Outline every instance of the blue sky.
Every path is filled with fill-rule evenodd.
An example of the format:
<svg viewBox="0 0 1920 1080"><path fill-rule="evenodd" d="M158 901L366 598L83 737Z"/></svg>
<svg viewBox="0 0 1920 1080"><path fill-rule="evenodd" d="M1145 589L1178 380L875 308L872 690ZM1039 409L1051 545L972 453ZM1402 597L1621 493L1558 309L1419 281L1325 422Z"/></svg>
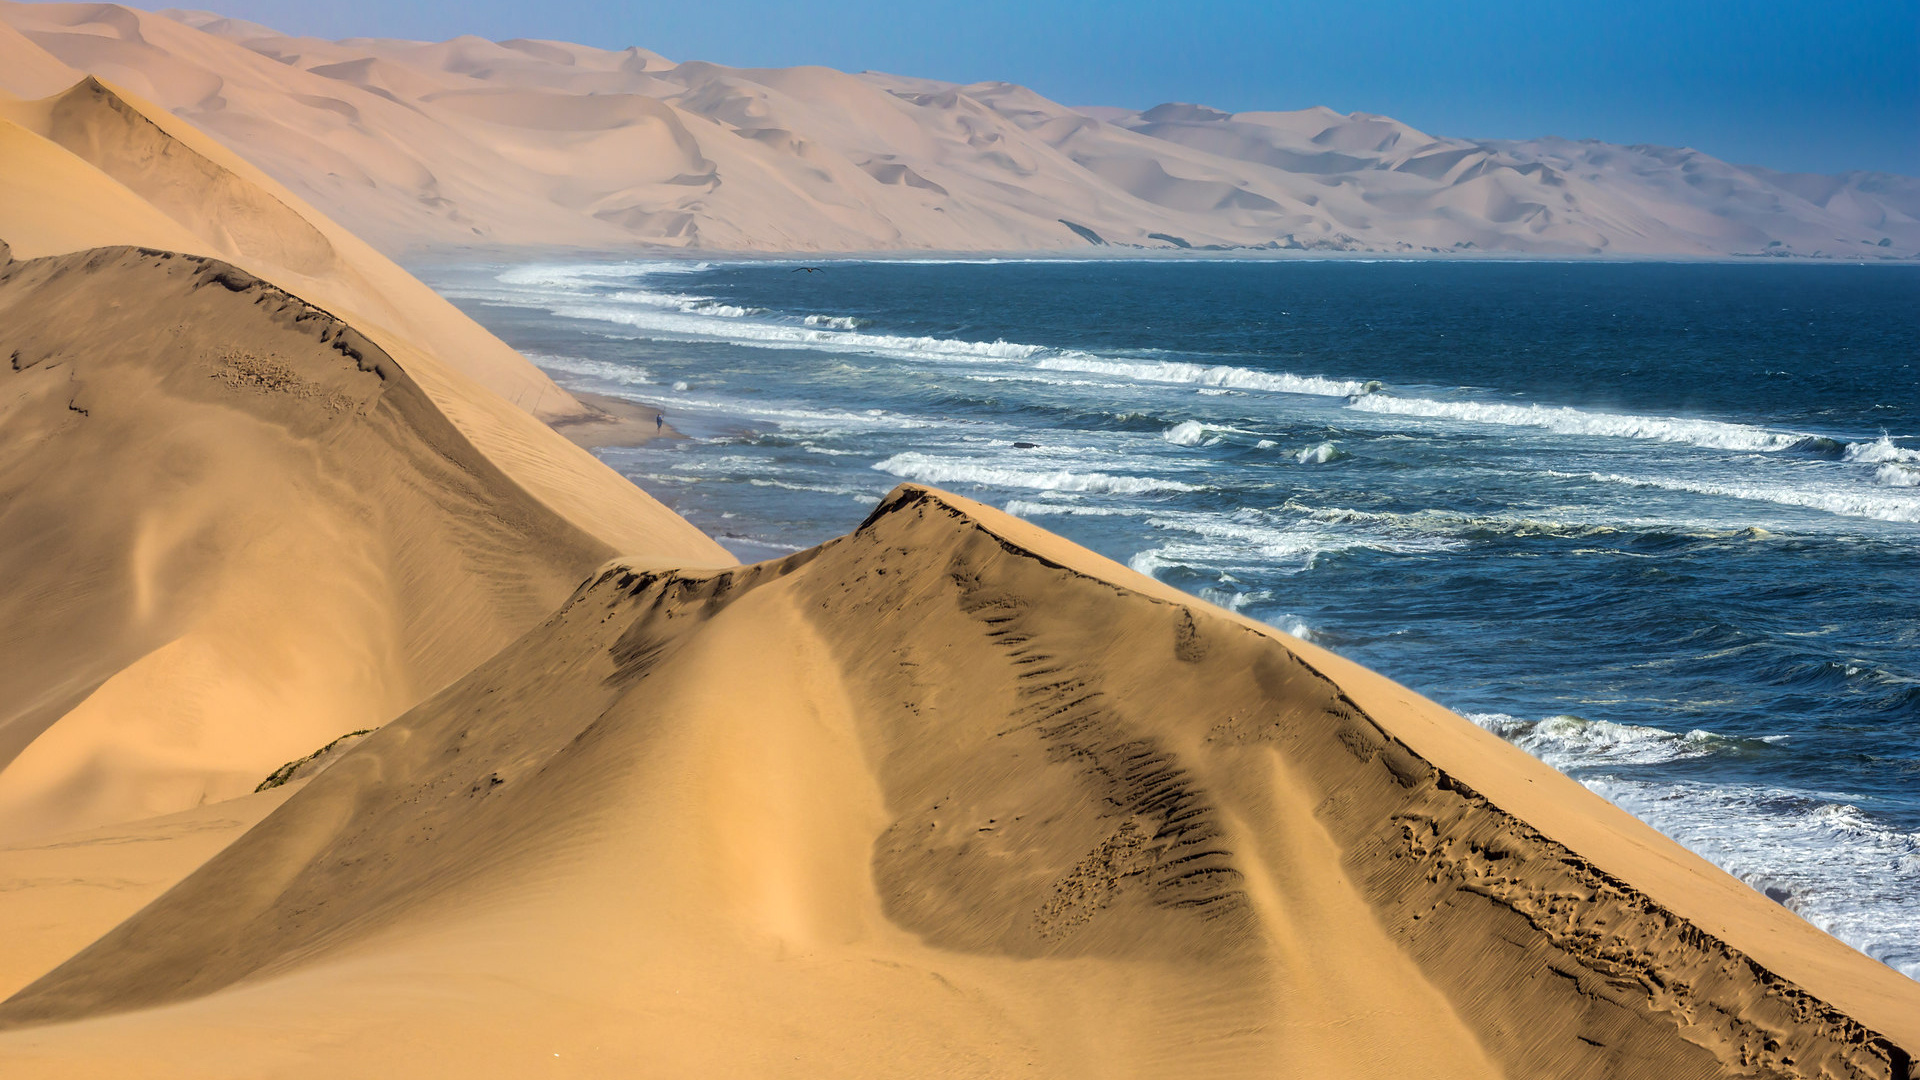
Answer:
<svg viewBox="0 0 1920 1080"><path fill-rule="evenodd" d="M230 0L220 11L294 33L439 39L469 32L490 38L545 37L616 48L634 43L669 56L743 66L822 64L846 70L875 69L958 81L1001 80L1023 83L1064 104L1145 107L1165 101L1195 101L1230 110L1299 108L1318 104L1390 115L1436 134L1494 139L1546 135L1692 146L1729 160L1797 171L1885 170L1920 176L1920 0L1679 0L1415 2L1411 0L1344 0L1168 3L1157 0L819 0L813 4L759 0L672 0L664 3L395 0Z"/></svg>

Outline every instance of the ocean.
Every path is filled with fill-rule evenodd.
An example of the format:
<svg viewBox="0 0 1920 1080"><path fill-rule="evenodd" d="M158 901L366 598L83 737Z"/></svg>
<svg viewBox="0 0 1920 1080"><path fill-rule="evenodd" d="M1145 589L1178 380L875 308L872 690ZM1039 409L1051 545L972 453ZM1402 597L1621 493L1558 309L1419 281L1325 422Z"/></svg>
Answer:
<svg viewBox="0 0 1920 1080"><path fill-rule="evenodd" d="M687 439L601 452L603 459L750 561L786 554L851 530L894 483L920 480L989 502L1186 591L1342 653L1424 693L1524 748L1853 946L1920 979L1920 266L1333 261L978 260L789 262L554 262L420 267L422 276L566 385L656 403Z"/></svg>

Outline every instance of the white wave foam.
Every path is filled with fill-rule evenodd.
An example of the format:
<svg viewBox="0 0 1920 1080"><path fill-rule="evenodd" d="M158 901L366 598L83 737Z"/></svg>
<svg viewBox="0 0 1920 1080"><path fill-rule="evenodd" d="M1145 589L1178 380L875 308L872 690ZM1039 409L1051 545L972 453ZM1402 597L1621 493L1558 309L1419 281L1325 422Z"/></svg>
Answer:
<svg viewBox="0 0 1920 1080"><path fill-rule="evenodd" d="M749 486L773 488L798 492L813 493L848 496L877 500L885 496L885 491L871 491L845 487L778 480L755 476L747 478Z"/></svg>
<svg viewBox="0 0 1920 1080"><path fill-rule="evenodd" d="M1875 482L1883 486L1894 487L1920 487L1920 469L1895 462L1886 462L1875 471Z"/></svg>
<svg viewBox="0 0 1920 1080"><path fill-rule="evenodd" d="M1875 822L1844 795L1692 781L1655 782L1605 772L1607 766L1653 764L1701 755L1736 743L1702 731L1682 736L1652 728L1560 718L1533 723L1503 714L1469 714L1469 718L1562 770L1580 770L1586 786L1838 938L1914 978L1920 978L1920 833L1904 833Z"/></svg>
<svg viewBox="0 0 1920 1080"><path fill-rule="evenodd" d="M996 340L991 342L862 333L765 322L734 321L697 313L670 313L662 311L641 311L599 303L555 305L551 310L557 316L608 322L636 329L688 336L713 337L757 347L832 350L924 359L1024 360L1044 351L1041 346Z"/></svg>
<svg viewBox="0 0 1920 1080"><path fill-rule="evenodd" d="M766 309L727 304L709 297L695 295L646 291L628 291L615 294L609 299L617 302L638 304L686 313L732 319L738 319L767 313Z"/></svg>
<svg viewBox="0 0 1920 1080"><path fill-rule="evenodd" d="M1311 627L1303 621L1296 618L1290 618L1277 623L1275 627L1290 635L1305 641L1312 642L1317 640L1317 636Z"/></svg>
<svg viewBox="0 0 1920 1080"><path fill-rule="evenodd" d="M1073 503L1043 502L1016 499L1008 502L1004 508L1011 515L1023 518L1039 516L1132 517L1151 513L1152 509L1141 507L1107 507Z"/></svg>
<svg viewBox="0 0 1920 1080"><path fill-rule="evenodd" d="M1851 490L1837 486L1814 489L1764 484L1720 483L1672 478L1640 477L1598 473L1575 474L1548 470L1548 475L1571 479L1581 479L1653 489L1764 502L1806 508L1842 516L1897 522L1920 522L1920 497Z"/></svg>
<svg viewBox="0 0 1920 1080"><path fill-rule="evenodd" d="M1323 464L1348 456L1331 441L1325 441L1301 450L1294 456L1298 464Z"/></svg>
<svg viewBox="0 0 1920 1080"><path fill-rule="evenodd" d="M1178 361L1127 361L1107 359L1084 353L1072 352L1040 359L1035 365L1042 369L1104 374L1155 383L1188 384L1217 389L1259 390L1304 395L1342 397L1368 393L1377 383L1304 376L1281 372L1264 372L1222 365L1209 366Z"/></svg>
<svg viewBox="0 0 1920 1080"><path fill-rule="evenodd" d="M1231 517L1213 514L1159 511L1149 518L1148 525L1173 535L1157 546L1138 553L1128 563L1134 569L1153 576L1166 569L1204 570L1217 574L1299 574L1313 569L1321 557L1346 551L1367 550L1399 554L1425 554L1457 549L1460 543L1440 537L1386 533L1370 529L1294 521L1275 523L1257 511L1242 511Z"/></svg>
<svg viewBox="0 0 1920 1080"><path fill-rule="evenodd" d="M873 465L873 469L912 480L928 483L973 483L991 486L1131 495L1136 494L1198 491L1197 486L1170 480L1093 472L1051 471L1003 467L974 460L940 458L916 452L902 452Z"/></svg>
<svg viewBox="0 0 1920 1080"><path fill-rule="evenodd" d="M1256 603L1263 603L1273 598L1272 590L1260 589L1248 591L1238 588L1239 581L1230 575L1222 574L1220 586L1202 587L1197 594L1204 600L1231 611L1239 612ZM1305 629L1304 624L1300 624L1301 628Z"/></svg>
<svg viewBox="0 0 1920 1080"><path fill-rule="evenodd" d="M531 353L527 354L543 369L588 376L603 382L628 387L646 387L645 392L634 391L632 396L647 403L668 405L675 409L776 424L783 430L803 431L819 436L844 433L849 431L912 430L938 426L940 422L883 410L847 411L804 407L794 404L760 402L749 398L716 399L702 396L678 397L667 394L686 394L691 388L685 380L676 380L669 387L654 383L646 370L635 364Z"/></svg>
<svg viewBox="0 0 1920 1080"><path fill-rule="evenodd" d="M1589 720L1570 715L1558 715L1534 722L1499 713L1467 714L1469 719L1560 769L1613 764L1656 764L1706 756L1719 749L1733 745L1733 741L1708 731L1697 729L1681 735L1655 727L1623 724L1604 720Z"/></svg>
<svg viewBox="0 0 1920 1080"><path fill-rule="evenodd" d="M1707 420L1590 412L1563 406L1517 405L1475 401L1449 401L1370 394L1351 401L1349 408L1370 413L1456 420L1495 425L1541 428L1560 434L1640 439L1743 451L1773 452L1789 449L1815 437L1800 433L1777 431L1748 425Z"/></svg>
<svg viewBox="0 0 1920 1080"><path fill-rule="evenodd" d="M638 364L624 361L607 361L529 351L523 354L541 368L591 376L615 383L629 385L651 385L653 381L649 372Z"/></svg>
<svg viewBox="0 0 1920 1080"><path fill-rule="evenodd" d="M1197 421L1188 420L1179 422L1162 433L1162 437L1168 442L1182 446L1194 446L1219 442L1218 437L1209 437L1207 429Z"/></svg>
<svg viewBox="0 0 1920 1080"><path fill-rule="evenodd" d="M870 324L870 320L854 317L813 314L805 317L803 324L812 327L821 327L840 330L855 330Z"/></svg>
<svg viewBox="0 0 1920 1080"><path fill-rule="evenodd" d="M1896 445L1887 434L1883 433L1879 439L1869 442L1847 444L1843 454L1844 460L1863 463L1904 463L1920 465L1920 449L1907 448Z"/></svg>
<svg viewBox="0 0 1920 1080"><path fill-rule="evenodd" d="M711 264L704 262L646 261L602 264L531 264L512 267L496 275L495 280L503 284L529 287L564 288L660 274L680 274L702 272L711 268Z"/></svg>
<svg viewBox="0 0 1920 1080"><path fill-rule="evenodd" d="M800 324L744 321L750 316L766 314L766 310L724 304L709 297L651 290L629 290L604 298L594 297L579 288L610 280L707 269L710 264L654 262L580 266L534 266L513 268L497 276L502 283L560 291L565 302L548 305L552 314L563 317L603 321L636 329L687 336L712 337L759 347L827 349L920 359L959 359L997 361L1033 360L1035 369L1105 375L1136 381L1197 386L1206 394L1249 390L1347 398L1379 389L1379 382L1335 379L1175 361L1112 360L1087 353L997 339L991 342L858 332L869 320L818 314L805 316Z"/></svg>

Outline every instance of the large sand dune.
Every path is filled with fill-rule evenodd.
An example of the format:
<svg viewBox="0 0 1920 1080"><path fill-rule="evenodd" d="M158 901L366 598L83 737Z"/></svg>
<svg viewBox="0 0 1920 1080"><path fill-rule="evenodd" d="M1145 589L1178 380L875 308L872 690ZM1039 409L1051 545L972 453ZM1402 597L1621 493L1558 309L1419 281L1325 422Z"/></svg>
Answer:
<svg viewBox="0 0 1920 1080"><path fill-rule="evenodd" d="M46 98L0 100L0 354L11 362L0 374L0 565L9 584L0 601L0 840L175 811L245 792L272 766L346 730L381 724L468 669L543 616L590 568L614 553L645 553L662 565L731 563L718 546L500 394L551 385L538 370L381 256L210 140L133 96L89 78ZM553 387L548 414L571 419L586 411ZM234 263L299 286L297 298Z"/></svg>
<svg viewBox="0 0 1920 1080"><path fill-rule="evenodd" d="M232 42L271 36L248 24L174 21L107 5L3 6L0 224L0 406L0 995L0 1074L9 1077L746 1076L1913 1078L1920 986L1843 945L1516 749L1376 674L1166 587L999 512L922 487L901 487L850 537L749 568L533 417L577 427L593 416L525 361L279 182L146 99L254 120L262 141L311 156L285 176L328 190L313 162L366 162L360 199L329 203L417 239L482 197L571 243L612 230L693 244L733 235L787 245L855 235L911 246L948 227L930 200L954 198L955 236L1038 237L1034 207L1086 198L1122 217L1075 220L1073 237L1143 211L1248 228L1271 209L1222 162L1271 157L1293 176L1421 138L1381 118L1069 115L1015 87L958 88L814 70L748 73L547 43L303 43L282 62ZM305 107L348 121L371 101L423 119L337 129L334 158L299 133ZM1775 176L1806 200L1865 214L1867 185ZM443 203L393 185L426 156L448 170ZM487 156L463 158L451 116L492 133ZM1414 175L1509 168L1419 156ZM608 158L604 174L576 166L575 141ZM579 181L525 197L535 176ZM941 173L958 140L976 155Z"/></svg>
<svg viewBox="0 0 1920 1080"><path fill-rule="evenodd" d="M0 1023L28 1026L0 1040L0 1057L15 1075L231 1076L364 1074L751 1075L1878 1077L1908 1075L1920 987L1843 947L1520 752L1396 686L966 500L905 486L851 536L772 564L700 574L606 567L544 623L460 682L370 738L184 883L0 1007Z"/></svg>
<svg viewBox="0 0 1920 1080"><path fill-rule="evenodd" d="M139 249L109 248L0 266L0 353L12 361L0 378L0 575L10 586L1 596L0 838L121 821L245 793L270 768L346 730L380 724L472 667L540 618L613 548L536 500L461 435L393 357L338 319L222 261ZM662 538L671 557L731 561L683 524L685 535Z"/></svg>
<svg viewBox="0 0 1920 1080"><path fill-rule="evenodd" d="M35 97L66 86L75 68L112 80L192 121L385 250L467 245L668 246L724 251L1033 250L1218 247L1345 251L1891 258L1920 256L1920 181L1886 174L1790 175L1728 164L1696 150L1565 141L1491 142L1432 136L1386 117L1321 109L1233 114L1175 103L1144 111L1067 108L1011 83L964 84L821 68L740 69L549 41L318 41L202 12L148 13L113 5L1 3L0 88Z"/></svg>

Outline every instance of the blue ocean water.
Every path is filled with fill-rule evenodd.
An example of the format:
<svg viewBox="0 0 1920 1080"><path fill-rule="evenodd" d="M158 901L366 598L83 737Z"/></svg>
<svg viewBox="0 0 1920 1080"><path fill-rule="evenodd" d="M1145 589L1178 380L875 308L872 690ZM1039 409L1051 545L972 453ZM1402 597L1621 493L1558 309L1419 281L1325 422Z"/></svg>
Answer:
<svg viewBox="0 0 1920 1080"><path fill-rule="evenodd" d="M601 456L750 561L795 550L846 532L900 479L922 480L991 502L1176 586L1324 645L1418 689L1539 756L1847 942L1920 979L1920 268L1811 265L981 260L852 262L628 262L434 266L423 276L569 385L656 403L688 438Z"/></svg>

